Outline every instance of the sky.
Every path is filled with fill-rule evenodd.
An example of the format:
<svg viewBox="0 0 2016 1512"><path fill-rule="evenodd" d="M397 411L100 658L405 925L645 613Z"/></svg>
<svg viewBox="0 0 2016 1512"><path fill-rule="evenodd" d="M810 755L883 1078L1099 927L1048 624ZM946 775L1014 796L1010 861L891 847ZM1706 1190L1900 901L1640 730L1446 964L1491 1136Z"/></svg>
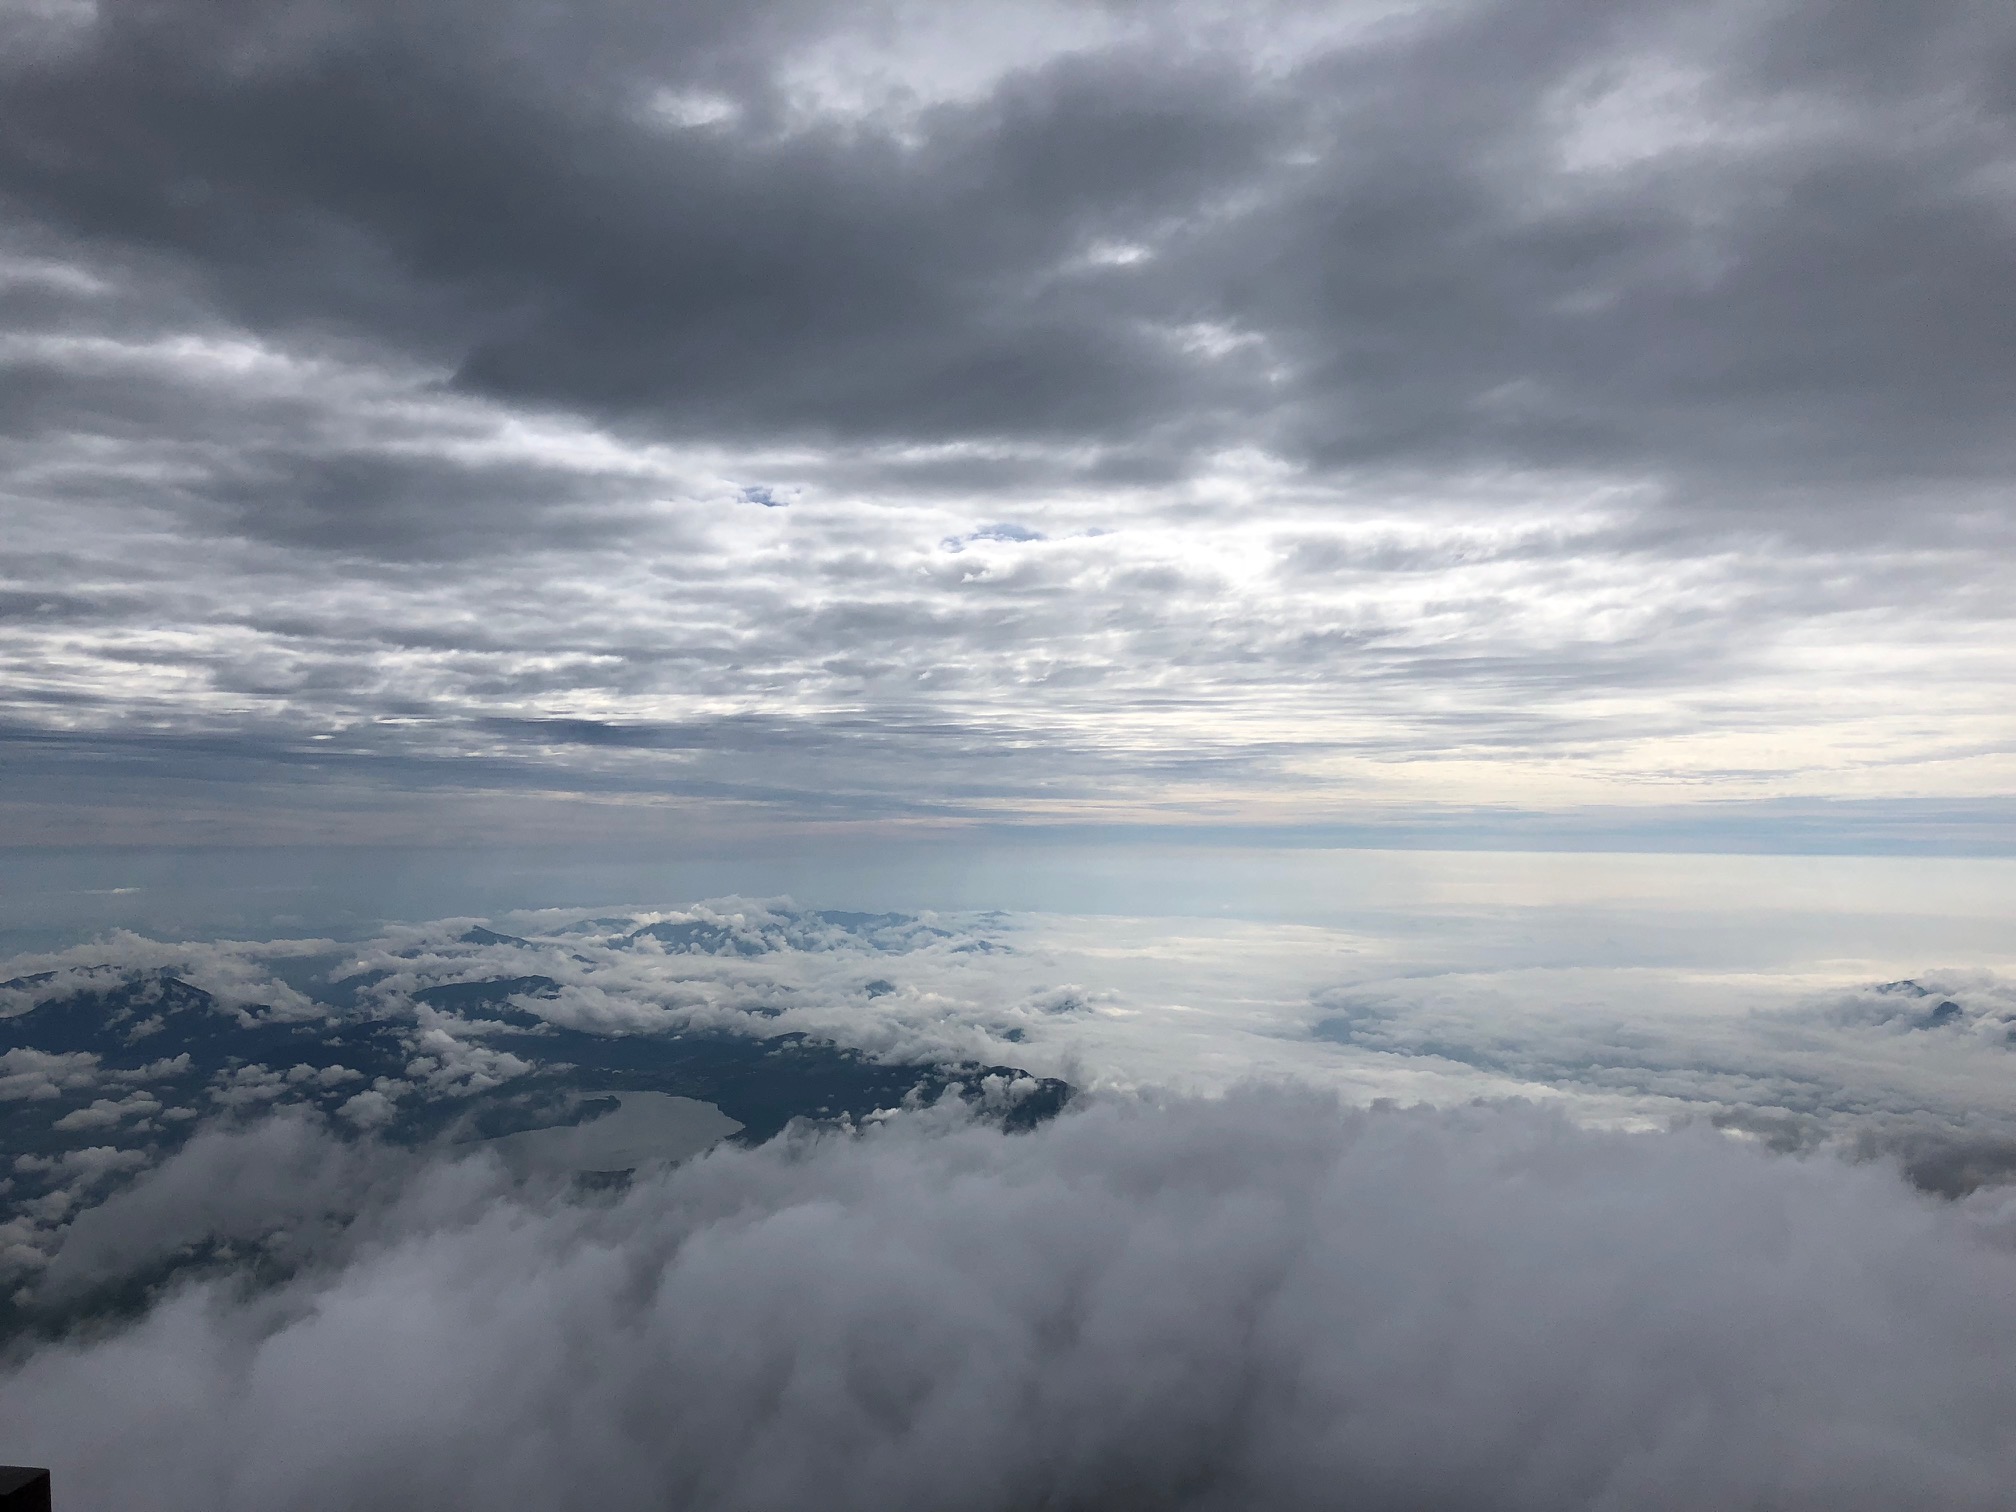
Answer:
<svg viewBox="0 0 2016 1512"><path fill-rule="evenodd" d="M2010 402L2016 398L2016 18L1994 0L1205 4L464 3L13 0L0 26L0 838L36 878L59 850L596 847L734 859L802 849L1070 841L2006 854L2016 847Z"/></svg>
<svg viewBox="0 0 2016 1512"><path fill-rule="evenodd" d="M53 1470L65 1512L595 1508L1507 1512L2004 1508L2016 1466L2016 935L2016 6L1981 0L0 0L0 1449ZM491 1134L589 1118L532 1142L627 1142L683 1092L737 1103L677 1118L751 1136L585 1183L499 1156Z"/></svg>

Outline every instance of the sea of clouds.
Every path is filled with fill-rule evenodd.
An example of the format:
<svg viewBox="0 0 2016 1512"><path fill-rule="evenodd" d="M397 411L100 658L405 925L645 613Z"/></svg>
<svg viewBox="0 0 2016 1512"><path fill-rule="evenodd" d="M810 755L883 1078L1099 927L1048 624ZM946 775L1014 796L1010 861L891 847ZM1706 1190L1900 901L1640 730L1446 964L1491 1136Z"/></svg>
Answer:
<svg viewBox="0 0 2016 1512"><path fill-rule="evenodd" d="M714 1152L597 1203L511 1188L494 1161L423 1162L350 1147L287 1118L199 1139L104 1210L97 1237L183 1210L177 1195L232 1190L249 1209L345 1211L288 1282L261 1290L223 1276L172 1293L132 1326L16 1358L0 1385L0 1424L56 1465L65 1508L806 1508L1858 1508L2003 1506L2015 1468L2016 1247L1999 1201L1941 1202L1877 1165L1786 1158L1703 1130L1657 1135L1587 1130L1533 1107L1349 1111L1325 1095L1273 1086L1213 1099L1099 1099L1021 1136L930 1112L872 1129Z"/></svg>
<svg viewBox="0 0 2016 1512"><path fill-rule="evenodd" d="M359 1009L399 1026L408 1055L403 1076L343 1087L350 1123L364 1127L397 1107L506 1087L533 1067L494 1041L500 1027L430 1001L430 988L483 981L547 984L511 996L516 1010L557 1028L615 1036L701 1029L765 1037L797 1032L889 1062L1013 1064L1086 1090L1219 1092L1254 1077L1309 1081L1353 1100L1447 1103L1511 1096L1565 1104L1579 1121L1651 1129L1702 1119L1785 1150L1829 1148L1912 1159L1917 1180L1953 1195L2016 1166L2016 982L1992 970L1942 968L1886 979L1851 961L1849 971L1754 970L1727 958L1692 964L1567 964L1466 945L1450 959L1425 954L1387 920L1374 930L1256 921L1000 913L847 914L803 909L789 900L728 897L676 908L523 912L488 928L467 917L388 926L364 940L160 941L123 931L66 950L0 961L0 1016L60 991L158 971L210 994L224 1010L303 1021ZM159 1129L123 1082L82 1058L14 1052L0 1062L0 1101L93 1089L109 1106L72 1116L149 1136ZM243 1066L210 1088L202 1112L323 1102L334 1087L287 1081L290 1066Z"/></svg>
<svg viewBox="0 0 2016 1512"><path fill-rule="evenodd" d="M17 1227L17 1296L45 1306L127 1290L120 1310L15 1339L0 1367L0 1452L55 1466L64 1508L888 1507L1845 1508L2006 1505L2016 1337L2015 989L1995 974L1948 972L1820 989L1676 970L1409 970L1362 935L1294 925L1002 915L834 915L768 899L682 907L391 926L369 940L165 943L127 934L6 965L9 1014L56 989L165 972L251 1022L364 1011L401 1035L408 1068L365 1087L239 1065L178 1107L91 1064L9 1066L0 1099L103 1117L17 1182L49 1184ZM357 1097L398 1109L510 1087L523 1062L483 1043L492 1028L420 995L446 984L542 978L511 1003L549 1024L598 1033L804 1033L888 1062L1010 1064L1074 1083L1064 1114L1019 1134L960 1098L709 1154L606 1191L519 1177L473 1146L388 1140Z"/></svg>

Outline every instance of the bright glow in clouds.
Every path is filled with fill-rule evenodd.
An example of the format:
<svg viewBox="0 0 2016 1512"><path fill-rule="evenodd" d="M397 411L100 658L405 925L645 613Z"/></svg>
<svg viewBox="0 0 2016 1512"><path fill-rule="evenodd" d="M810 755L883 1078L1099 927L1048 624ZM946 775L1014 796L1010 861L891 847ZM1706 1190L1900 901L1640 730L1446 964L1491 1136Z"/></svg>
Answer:
<svg viewBox="0 0 2016 1512"><path fill-rule="evenodd" d="M357 560L371 518L306 502L247 541L181 531L153 494L144 506L83 507L23 521L21 612L3 628L16 718L65 741L102 738L184 762L218 738L258 763L322 739L321 778L459 759L457 782L619 792L662 804L709 792L760 805L891 817L1321 824L1468 804L1543 809L1669 803L1709 787L1721 801L1786 797L1956 799L2016 785L2005 743L2012 645L1999 622L1954 617L1976 599L2015 588L2000 567L1953 547L1857 560L1831 550L1718 551L1678 563L1647 552L1629 492L1543 480L1321 488L1268 477L1237 456L1179 489L1063 488L1015 497L863 493L841 460L626 446L608 434L404 390L384 376L291 361L252 345L169 343L127 356L171 365L188 402L213 391L236 422L255 403L298 440L304 407L337 469L436 466L459 478L531 478L526 515L451 574L424 565L443 545L422 521L387 548L422 560ZM152 479L174 491L236 471L249 495L267 488L241 437L234 445L138 442L34 459L44 486L98 492L114 478ZM227 831L159 816L154 840L316 838L266 813L254 790ZM68 773L10 794L14 839L57 839L34 800ZM1860 596L1875 574L1921 586L1877 617ZM69 841L125 839L119 822L73 811ZM793 499L787 509L732 502L750 478ZM336 549L335 558L280 549L304 541Z"/></svg>

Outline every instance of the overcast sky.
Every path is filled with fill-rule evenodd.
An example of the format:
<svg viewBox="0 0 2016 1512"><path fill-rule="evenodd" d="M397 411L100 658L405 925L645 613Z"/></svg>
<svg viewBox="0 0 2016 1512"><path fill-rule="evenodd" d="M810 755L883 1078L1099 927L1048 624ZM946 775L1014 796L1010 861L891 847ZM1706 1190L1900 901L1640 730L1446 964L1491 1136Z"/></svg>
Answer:
<svg viewBox="0 0 2016 1512"><path fill-rule="evenodd" d="M1670 839L1697 815L1797 816L1843 843L2016 846L2016 514L2016 12L2002 0L1132 4L439 0L8 0L0 48L0 842L291 841L751 835L786 826L1464 824L1469 814L1636 815Z"/></svg>

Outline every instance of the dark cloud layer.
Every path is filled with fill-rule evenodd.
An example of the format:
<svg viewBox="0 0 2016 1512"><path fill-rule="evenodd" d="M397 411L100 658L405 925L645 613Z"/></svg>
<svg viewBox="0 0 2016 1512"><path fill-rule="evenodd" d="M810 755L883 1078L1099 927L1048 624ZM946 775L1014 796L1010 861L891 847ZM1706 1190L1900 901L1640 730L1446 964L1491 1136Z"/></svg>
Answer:
<svg viewBox="0 0 2016 1512"><path fill-rule="evenodd" d="M2009 281L2016 23L1987 0L1876 10L1855 0L1484 3L1411 7L1143 5L409 5L106 3L17 14L0 69L0 446L10 717L75 739L241 740L244 759L326 738L438 771L413 783L381 764L368 789L512 787L531 768L561 793L617 785L774 811L1105 819L1149 809L1275 824L1330 806L1561 808L1647 799L1647 784L1765 798L1975 799L2007 791L2008 412L2016 387ZM586 730L693 732L667 745L577 736ZM247 809L237 839L277 838L279 819ZM283 787L330 784L295 762Z"/></svg>
<svg viewBox="0 0 2016 1512"><path fill-rule="evenodd" d="M1521 1109L1347 1115L1320 1097L1254 1090L1218 1104L1108 1105L1023 1134L896 1123L866 1138L714 1154L599 1204L503 1195L499 1168L480 1162L377 1176L368 1214L275 1289L245 1293L220 1280L174 1294L129 1328L16 1359L0 1386L9 1441L38 1443L75 1508L736 1507L1636 1508L1994 1508L2007 1498L2011 1263L1992 1213L1940 1209L1879 1170L1769 1157L1713 1137L1596 1136ZM357 1203L369 1168L276 1124L234 1140L197 1142L151 1185L230 1183L243 1228L283 1190L275 1215ZM143 1217L150 1187L93 1235L102 1256L118 1219Z"/></svg>
<svg viewBox="0 0 2016 1512"><path fill-rule="evenodd" d="M327 324L455 366L466 388L635 415L691 433L795 431L889 442L1040 435L1152 454L1250 438L1328 462L1624 465L1780 487L2000 475L2013 381L2006 271L2012 27L2000 6L1937 3L1873 26L1859 4L1431 7L1346 46L1315 46L1263 68L1221 18L1142 10L1122 36L1004 72L976 98L932 103L902 119L805 120L782 63L866 14L596 5L557 17L530 7L104 5L77 33L15 65L7 94L5 188L19 206L67 232L174 256L236 317L276 330ZM666 96L712 101L718 118L683 126ZM1251 360L1213 352L1207 329L1252 347Z"/></svg>

